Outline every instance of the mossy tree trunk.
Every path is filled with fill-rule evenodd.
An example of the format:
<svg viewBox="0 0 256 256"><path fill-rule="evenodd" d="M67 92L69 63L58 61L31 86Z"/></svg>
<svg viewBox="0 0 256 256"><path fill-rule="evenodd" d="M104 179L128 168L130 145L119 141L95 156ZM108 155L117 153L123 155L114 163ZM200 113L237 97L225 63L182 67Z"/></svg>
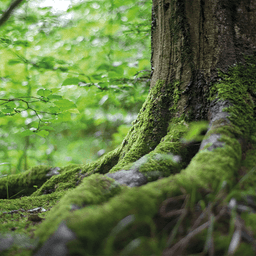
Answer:
<svg viewBox="0 0 256 256"><path fill-rule="evenodd" d="M248 0L153 0L152 13L152 75L149 95L131 129L120 147L90 165L69 167L59 170L59 175L47 175L51 177L31 196L38 199L45 193L60 193L67 188L71 188L49 212L44 221L39 226L35 234L41 238L36 255L57 255L53 248L60 248L62 255L126 255L187 255L204 251L212 256L215 243L215 255L224 255L228 249L230 254L241 247L229 246L233 233L228 233L229 227L218 230L218 222L224 215L226 224L231 218L224 199L230 191L236 191L238 182L256 162L254 155L255 133L254 109L256 96L256 2ZM239 215L233 216L233 229L241 235L242 229L250 238L254 239L250 232L256 232L256 224L248 232ZM253 182L243 179L243 195L247 193L252 195ZM248 213L247 217L255 224L256 217ZM6 197L4 186L0 186L2 198ZM201 122L191 125L191 121L208 121L208 126ZM12 190L12 183L9 177L9 195ZM33 169L26 179L34 174ZM209 232L200 237L200 232ZM186 137L191 133L193 140ZM202 220L196 218L202 213ZM13 182L13 191L17 191ZM213 221L217 227L213 229ZM251 180L256 179L252 174Z"/></svg>

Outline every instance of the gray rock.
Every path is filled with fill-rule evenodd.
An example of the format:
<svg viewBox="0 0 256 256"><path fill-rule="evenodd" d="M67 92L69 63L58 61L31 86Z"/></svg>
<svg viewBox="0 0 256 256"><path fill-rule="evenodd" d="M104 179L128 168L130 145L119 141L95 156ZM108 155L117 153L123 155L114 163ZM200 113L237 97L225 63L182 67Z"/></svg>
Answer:
<svg viewBox="0 0 256 256"><path fill-rule="evenodd" d="M66 246L66 243L72 240L75 240L76 238L75 234L68 228L64 222L62 222L59 226L57 230L44 244L34 256L64 256L68 255L68 250Z"/></svg>
<svg viewBox="0 0 256 256"><path fill-rule="evenodd" d="M26 235L24 234L8 233L6 234L0 234L0 252L2 252L9 249L14 245L15 245L21 248L32 249L34 249L36 246L38 242L38 240L36 239L32 239ZM0 255L2 255L1 253Z"/></svg>
<svg viewBox="0 0 256 256"><path fill-rule="evenodd" d="M8 249L12 246L14 242L14 238L10 235L12 234L6 234L8 235L0 236L0 252L1 252Z"/></svg>
<svg viewBox="0 0 256 256"><path fill-rule="evenodd" d="M230 115L230 113L223 111L223 109L231 106L231 103L228 101L218 100L216 100L212 102L211 105L209 112L209 116L210 122L209 127L207 132L209 132L213 127L214 122L215 122L222 119L224 121L223 125L225 125L225 121L226 123L230 123L230 122L228 118ZM202 142L201 141L200 150L204 148L206 144L210 143L212 145L206 149L210 151L211 151L216 148L225 146L224 145L224 143L220 141L219 140L221 136L220 134L211 134L206 140L205 138Z"/></svg>
<svg viewBox="0 0 256 256"><path fill-rule="evenodd" d="M130 187L133 187L140 186L147 183L147 178L141 173L135 170L121 170L114 173L107 174L105 175L111 178L112 178L120 184L122 185L126 185Z"/></svg>
<svg viewBox="0 0 256 256"><path fill-rule="evenodd" d="M211 136L206 139L202 141L200 146L200 150L203 149L206 144L211 143L211 146L207 148L208 151L212 151L214 149L219 147L223 147L224 146L224 142L218 141L219 138L220 140L221 135L219 134L212 134Z"/></svg>
<svg viewBox="0 0 256 256"><path fill-rule="evenodd" d="M213 123L218 120L223 119L228 123L230 123L228 116L230 116L230 113L223 111L223 109L231 106L231 103L228 101L218 100L220 101L216 101L212 102L209 112L209 117L210 121L209 128L210 129Z"/></svg>
<svg viewBox="0 0 256 256"><path fill-rule="evenodd" d="M55 175L59 175L61 173L57 172L61 169L58 167L54 167L56 168L51 168L50 170L46 175L47 177L51 177Z"/></svg>

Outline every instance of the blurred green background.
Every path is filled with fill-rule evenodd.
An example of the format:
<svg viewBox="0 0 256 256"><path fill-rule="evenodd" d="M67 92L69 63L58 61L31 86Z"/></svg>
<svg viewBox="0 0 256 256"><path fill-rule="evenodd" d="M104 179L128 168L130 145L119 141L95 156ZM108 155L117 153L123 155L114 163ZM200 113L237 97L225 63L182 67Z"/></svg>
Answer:
<svg viewBox="0 0 256 256"><path fill-rule="evenodd" d="M83 164L93 161L118 146L122 141L133 121L136 117L149 91L150 67L150 41L151 1L139 0L135 1L129 0L116 1L112 0L92 1L69 1L58 12L56 8L61 3L57 1L56 6L48 7L41 1L24 1L15 11L7 22L0 29L0 174L18 173L36 165L64 166L72 163ZM0 16L10 4L11 0L1 0L0 5Z"/></svg>

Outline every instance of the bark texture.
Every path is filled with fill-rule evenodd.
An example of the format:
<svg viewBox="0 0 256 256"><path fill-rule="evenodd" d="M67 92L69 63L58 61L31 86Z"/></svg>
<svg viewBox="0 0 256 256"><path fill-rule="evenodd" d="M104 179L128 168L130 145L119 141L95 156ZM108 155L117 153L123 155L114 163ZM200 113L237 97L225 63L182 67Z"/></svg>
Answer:
<svg viewBox="0 0 256 256"><path fill-rule="evenodd" d="M181 82L181 89L183 92L178 107L179 114L192 112L193 119L208 119L208 112L209 104L207 100L207 96L210 86L217 81L217 70L219 69L227 73L228 67L240 62L244 62L243 55L253 55L256 49L255 18L256 3L253 1L243 1L221 0L217 1L211 0L174 1L176 0L158 1L153 1L152 18L152 74L151 87L153 87L158 80L162 80L169 84L177 80Z"/></svg>

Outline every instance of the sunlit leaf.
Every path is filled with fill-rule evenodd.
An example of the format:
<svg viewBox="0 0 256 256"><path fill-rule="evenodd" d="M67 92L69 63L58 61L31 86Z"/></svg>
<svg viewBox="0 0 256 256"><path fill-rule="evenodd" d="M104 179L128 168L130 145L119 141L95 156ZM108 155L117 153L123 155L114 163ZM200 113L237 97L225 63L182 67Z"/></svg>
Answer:
<svg viewBox="0 0 256 256"><path fill-rule="evenodd" d="M62 86L73 85L78 85L78 84L80 81L81 80L75 77L71 78L67 78L67 79L63 81Z"/></svg>
<svg viewBox="0 0 256 256"><path fill-rule="evenodd" d="M56 113L60 112L60 108L58 107L51 107L47 110L51 113Z"/></svg>
<svg viewBox="0 0 256 256"><path fill-rule="evenodd" d="M62 112L64 113L60 113L58 116L58 120L59 122L70 121L71 119L71 113L67 112Z"/></svg>
<svg viewBox="0 0 256 256"><path fill-rule="evenodd" d="M14 60L9 60L8 63L9 65L13 65L22 63L22 61L18 59L12 59Z"/></svg>
<svg viewBox="0 0 256 256"><path fill-rule="evenodd" d="M26 130L18 134L21 136L24 137L29 136L34 134L34 132L30 130Z"/></svg>
<svg viewBox="0 0 256 256"><path fill-rule="evenodd" d="M68 112L76 114L79 114L81 112L76 108L74 109L69 109Z"/></svg>
<svg viewBox="0 0 256 256"><path fill-rule="evenodd" d="M40 89L37 91L37 95L44 97L46 97L52 93L51 90L45 89Z"/></svg>
<svg viewBox="0 0 256 256"><path fill-rule="evenodd" d="M59 70L63 72L65 72L69 70L69 68L67 67L58 67Z"/></svg>
<svg viewBox="0 0 256 256"><path fill-rule="evenodd" d="M8 108L15 108L16 107L16 103L15 105L14 101L11 101L6 104L4 105Z"/></svg>
<svg viewBox="0 0 256 256"><path fill-rule="evenodd" d="M52 100L50 99L62 99L62 96L58 95L49 95L48 98L48 99Z"/></svg>
<svg viewBox="0 0 256 256"><path fill-rule="evenodd" d="M120 66L116 67L112 70L118 74L123 75L124 71L124 69Z"/></svg>
<svg viewBox="0 0 256 256"><path fill-rule="evenodd" d="M49 132L45 130L41 130L36 133L36 134L42 137L47 137L49 134Z"/></svg>
<svg viewBox="0 0 256 256"><path fill-rule="evenodd" d="M52 93L55 93L60 91L60 88L51 88Z"/></svg>
<svg viewBox="0 0 256 256"><path fill-rule="evenodd" d="M72 108L76 108L76 106L72 101L65 99L61 99L63 100L58 100L53 103L62 110L67 110Z"/></svg>
<svg viewBox="0 0 256 256"><path fill-rule="evenodd" d="M194 141L192 140L200 141L202 140L205 133L208 127L208 122L206 121L199 121L197 122L193 122L189 124L189 128L187 134L182 138L186 141Z"/></svg>
<svg viewBox="0 0 256 256"><path fill-rule="evenodd" d="M3 110L2 108L2 113L7 114L9 114L13 112L13 109L9 108L4 108Z"/></svg>
<svg viewBox="0 0 256 256"><path fill-rule="evenodd" d="M99 70L104 70L108 71L112 69L113 67L114 66L105 63L103 64L102 64L96 69Z"/></svg>
<svg viewBox="0 0 256 256"><path fill-rule="evenodd" d="M46 69L53 69L55 65L55 58L51 56L44 56L46 57L42 57L41 60L40 59L37 63L38 67Z"/></svg>
<svg viewBox="0 0 256 256"><path fill-rule="evenodd" d="M93 79L100 81L101 79L102 81L102 73L98 74L100 73L96 73L91 76Z"/></svg>
<svg viewBox="0 0 256 256"><path fill-rule="evenodd" d="M41 129L39 130L49 130L54 131L54 128L50 126L44 126L39 128Z"/></svg>

